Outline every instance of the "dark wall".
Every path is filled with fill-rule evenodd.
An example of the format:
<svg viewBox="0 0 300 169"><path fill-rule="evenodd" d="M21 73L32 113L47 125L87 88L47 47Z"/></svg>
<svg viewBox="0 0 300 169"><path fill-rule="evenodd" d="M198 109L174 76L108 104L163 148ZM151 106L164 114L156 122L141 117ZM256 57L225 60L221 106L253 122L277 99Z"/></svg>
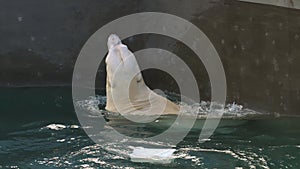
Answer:
<svg viewBox="0 0 300 169"><path fill-rule="evenodd" d="M300 114L300 66L300 10L226 0L182 1L178 0L172 1L123 0L117 1L95 0L46 0L42 1L34 0L16 0L4 1L0 0L0 86L28 86L71 85L73 67L80 50L89 37L103 25L119 17L136 12L153 11L171 13L189 20L201 29L213 43L219 54L223 63L226 73L228 92L228 102L236 102L257 110L294 114ZM133 51L149 47L159 47L167 49L175 53L190 65L198 81L202 99L209 99L210 93L209 81L204 68L200 61L193 57L193 53L181 43L169 38L155 35L147 35L134 37L124 41ZM164 86L169 83L157 83L157 72L144 72L145 80L150 86L157 85L162 88L171 89L176 88L176 84ZM101 64L97 80L97 86L103 89L105 82L105 65Z"/></svg>

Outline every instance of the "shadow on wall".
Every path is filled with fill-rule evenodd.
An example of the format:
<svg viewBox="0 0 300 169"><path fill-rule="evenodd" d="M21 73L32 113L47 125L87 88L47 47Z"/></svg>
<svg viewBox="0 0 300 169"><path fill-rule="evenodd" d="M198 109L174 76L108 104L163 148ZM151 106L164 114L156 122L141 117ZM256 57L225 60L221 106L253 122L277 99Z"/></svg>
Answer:
<svg viewBox="0 0 300 169"><path fill-rule="evenodd" d="M182 17L190 21L200 28L212 41L220 56L226 72L228 92L228 102L235 102L257 110L272 111L289 114L299 114L300 106L300 67L300 15L300 10L262 4L224 0L207 0L201 1L195 0L187 2L178 0L170 2L166 1L118 1L108 2L103 0L45 1L32 0L24 1L11 0L2 3L0 10L0 28L1 37L0 42L0 84L5 87L16 86L38 86L61 85L71 85L73 67L80 50L87 39L98 29L106 23L122 16L138 12L149 11L165 12ZM159 47L173 52L182 58L191 68L198 82L202 99L210 99L210 84L205 70L201 62L189 48L171 38L149 34L129 38L124 41L132 51L152 47ZM154 88L160 88L174 91L178 90L177 84L167 82L173 79L162 74L158 71L149 71L144 73L146 83ZM105 88L105 64L101 62L96 83L99 88ZM300 4L294 3L293 7L298 8ZM165 80L156 81L157 76Z"/></svg>

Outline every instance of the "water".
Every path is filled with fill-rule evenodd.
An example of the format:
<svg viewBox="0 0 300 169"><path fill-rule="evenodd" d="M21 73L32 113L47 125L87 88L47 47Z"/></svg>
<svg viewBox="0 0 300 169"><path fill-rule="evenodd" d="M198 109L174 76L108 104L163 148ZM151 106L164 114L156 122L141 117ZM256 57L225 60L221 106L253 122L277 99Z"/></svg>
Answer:
<svg viewBox="0 0 300 169"><path fill-rule="evenodd" d="M187 137L177 145L174 160L171 164L134 163L130 161L129 155L132 150L128 141L124 140L120 141L114 140L100 144L95 144L85 133L76 118L71 98L71 89L67 87L47 87L43 88L1 88L0 102L1 106L0 155L0 168L124 168L128 167L135 168L300 168L300 130L299 118L274 117L272 113L266 116L252 110L242 108L236 104L227 106L225 115L237 118L221 120L221 125L205 143L198 143L199 130L195 124L195 129L191 130ZM135 133L136 128L120 117L111 115L108 124L116 129L120 129L129 135ZM91 108L96 104L103 109L105 97L101 96L93 98L80 102L76 105L85 108L90 108L89 111L97 111ZM138 129L141 137L157 133L162 127L145 124ZM206 101L199 106L187 106L192 111L200 108L203 115L205 114ZM166 146L158 142L144 142L143 145L149 145ZM161 117L168 122L172 122L172 118ZM196 122L201 125L201 118ZM125 127L119 124L127 124Z"/></svg>

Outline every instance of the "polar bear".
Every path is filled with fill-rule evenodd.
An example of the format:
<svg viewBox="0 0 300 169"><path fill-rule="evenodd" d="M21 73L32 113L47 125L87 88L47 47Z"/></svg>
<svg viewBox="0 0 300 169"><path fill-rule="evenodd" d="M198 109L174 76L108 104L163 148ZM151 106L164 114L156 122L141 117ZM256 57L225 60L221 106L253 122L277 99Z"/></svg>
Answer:
<svg viewBox="0 0 300 169"><path fill-rule="evenodd" d="M107 76L106 85L107 100L105 109L108 111L113 112L124 114L153 115L162 114L179 114L180 109L178 105L152 91L144 82L139 66L133 53L123 44L118 36L112 33L108 38L107 44L108 50L108 54L105 61L106 63Z"/></svg>

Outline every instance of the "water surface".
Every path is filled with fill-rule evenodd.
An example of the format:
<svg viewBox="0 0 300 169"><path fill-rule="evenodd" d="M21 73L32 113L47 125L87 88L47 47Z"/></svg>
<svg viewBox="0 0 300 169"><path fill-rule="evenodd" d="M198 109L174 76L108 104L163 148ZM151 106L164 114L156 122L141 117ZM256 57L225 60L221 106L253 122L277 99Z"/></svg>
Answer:
<svg viewBox="0 0 300 169"><path fill-rule="evenodd" d="M184 140L177 145L174 160L171 164L164 164L136 163L130 161L129 155L132 150L128 141L119 142L115 140L101 144L96 144L87 136L78 122L74 111L70 93L71 89L68 87L48 87L46 88L2 88L0 100L1 108L0 163L0 168L123 168L127 167L138 168L236 168L240 167L245 168L299 168L300 146L300 127L299 118L277 117L269 116L262 118L239 118L221 121L221 125L214 133L210 139L203 143L198 143L199 131L197 128L192 130ZM116 118L107 123L116 129L123 129L122 131L130 135L136 133L136 128L121 118ZM164 129L157 126L145 125L139 127L140 137L158 133L159 129ZM237 108L229 111L237 115L245 113L244 109ZM144 142L143 145L151 145L166 146L156 142ZM98 99L99 108L103 108L103 96L99 96ZM92 105L91 102L84 102L86 106Z"/></svg>

